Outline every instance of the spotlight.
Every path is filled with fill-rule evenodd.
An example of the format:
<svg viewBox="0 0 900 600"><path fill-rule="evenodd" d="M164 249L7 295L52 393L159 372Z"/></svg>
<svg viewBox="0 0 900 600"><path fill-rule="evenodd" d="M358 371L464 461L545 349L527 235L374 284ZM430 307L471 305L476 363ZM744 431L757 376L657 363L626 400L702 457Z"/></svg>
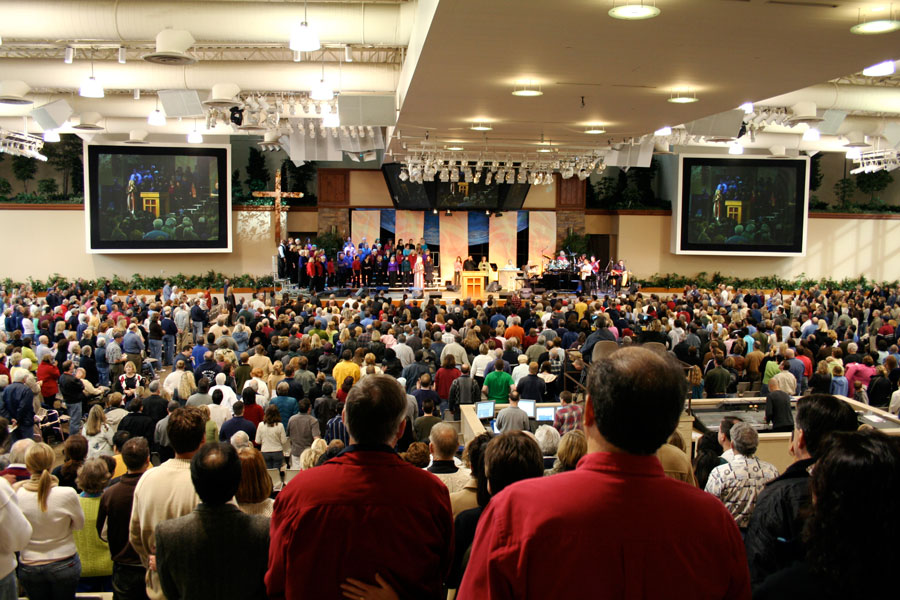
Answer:
<svg viewBox="0 0 900 600"><path fill-rule="evenodd" d="M731 155L742 155L744 152L744 148L739 142L735 142L729 145L728 153Z"/></svg>
<svg viewBox="0 0 900 600"><path fill-rule="evenodd" d="M434 208L432 212L433 214L437 215L438 213L438 212L437 208Z"/></svg>
<svg viewBox="0 0 900 600"><path fill-rule="evenodd" d="M488 171L485 176L485 185L491 185L493 176L493 172L492 171Z"/></svg>
<svg viewBox="0 0 900 600"><path fill-rule="evenodd" d="M117 55L118 57L118 62L121 64L126 64L126 48L124 47L119 47Z"/></svg>
<svg viewBox="0 0 900 600"><path fill-rule="evenodd" d="M407 181L409 178L409 174L405 168L403 169L402 169L398 177L402 181Z"/></svg>
<svg viewBox="0 0 900 600"><path fill-rule="evenodd" d="M344 58L345 62L353 62L353 58L352 51L351 47L348 45L344 47Z"/></svg>
<svg viewBox="0 0 900 600"><path fill-rule="evenodd" d="M490 216L491 213L490 210L486 210L485 213L486 215Z"/></svg>
<svg viewBox="0 0 900 600"><path fill-rule="evenodd" d="M317 83L313 85L310 94L310 99L321 101L331 101L334 97L334 91L329 85L324 82L324 73L322 79Z"/></svg>
<svg viewBox="0 0 900 600"><path fill-rule="evenodd" d="M819 141L820 137L820 132L816 127L811 127L805 131L802 136L802 141Z"/></svg>
<svg viewBox="0 0 900 600"><path fill-rule="evenodd" d="M672 130L670 126L665 126L655 131L654 134L656 136L664 137L672 134Z"/></svg>
<svg viewBox="0 0 900 600"><path fill-rule="evenodd" d="M329 128L336 128L340 126L340 121L339 116L336 112L332 112L324 115L322 123L323 126Z"/></svg>
<svg viewBox="0 0 900 600"><path fill-rule="evenodd" d="M859 160L861 157L861 152L859 148L850 148L846 153L845 158L849 160ZM45 136L45 141L47 141L46 138Z"/></svg>
<svg viewBox="0 0 900 600"><path fill-rule="evenodd" d="M445 215L446 216L448 217L452 216L451 210L449 209L447 209Z"/></svg>
<svg viewBox="0 0 900 600"><path fill-rule="evenodd" d="M72 64L74 59L75 52L73 47L66 47L64 51L64 64Z"/></svg>
<svg viewBox="0 0 900 600"><path fill-rule="evenodd" d="M232 107L230 110L230 122L237 126L241 126L243 123L244 112L243 109L236 107Z"/></svg>
<svg viewBox="0 0 900 600"><path fill-rule="evenodd" d="M752 114L754 111L754 104L751 102L746 102L741 105L740 106L739 108L744 111L745 114Z"/></svg>
<svg viewBox="0 0 900 600"><path fill-rule="evenodd" d="M298 50L294 50L292 56L293 62L301 62L302 60L302 52Z"/></svg>
<svg viewBox="0 0 900 600"><path fill-rule="evenodd" d="M133 93L133 99L135 100L139 100L141 95L140 88L134 88Z"/></svg>
<svg viewBox="0 0 900 600"><path fill-rule="evenodd" d="M639 20L652 18L658 16L661 11L653 4L645 3L645 0L640 0L636 3L631 3L630 0L626 0L625 4L619 6L615 6L607 12L612 18L627 20Z"/></svg>
<svg viewBox="0 0 900 600"><path fill-rule="evenodd" d="M51 129L43 132L43 138L44 142L60 142L60 135L58 131L59 130Z"/></svg>

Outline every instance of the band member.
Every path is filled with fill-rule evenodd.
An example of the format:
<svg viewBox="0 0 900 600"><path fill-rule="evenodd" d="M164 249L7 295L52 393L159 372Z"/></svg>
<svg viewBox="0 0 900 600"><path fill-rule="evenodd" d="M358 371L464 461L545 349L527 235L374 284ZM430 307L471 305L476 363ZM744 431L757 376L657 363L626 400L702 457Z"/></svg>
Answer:
<svg viewBox="0 0 900 600"><path fill-rule="evenodd" d="M558 255L557 262L561 268L568 268L570 262L563 250L560 250L559 257Z"/></svg>
<svg viewBox="0 0 900 600"><path fill-rule="evenodd" d="M610 285L614 286L617 293L620 290L622 285L624 275L626 271L624 261L620 259L613 266L610 272Z"/></svg>
<svg viewBox="0 0 900 600"><path fill-rule="evenodd" d="M579 270L580 270L581 286L582 291L589 291L591 287L593 270L592 272L592 263L588 261L586 256L582 255L579 261L580 265Z"/></svg>

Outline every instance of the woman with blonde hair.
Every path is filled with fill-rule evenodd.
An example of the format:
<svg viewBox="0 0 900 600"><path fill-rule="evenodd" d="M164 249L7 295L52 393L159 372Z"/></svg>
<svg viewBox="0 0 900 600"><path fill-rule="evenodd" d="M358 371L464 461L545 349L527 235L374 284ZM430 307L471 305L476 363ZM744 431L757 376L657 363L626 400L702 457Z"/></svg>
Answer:
<svg viewBox="0 0 900 600"><path fill-rule="evenodd" d="M688 382L691 387L691 399L702 399L704 386L703 373L699 366L695 365L689 369L687 376Z"/></svg>
<svg viewBox="0 0 900 600"><path fill-rule="evenodd" d="M88 442L88 453L87 458L92 459L104 455L111 456L114 454L113 449L113 438L114 432L107 422L106 416L101 405L96 403L90 410L87 420L83 429L83 433Z"/></svg>
<svg viewBox="0 0 900 600"><path fill-rule="evenodd" d="M95 458L85 462L79 471L77 478L78 486L83 490L78 499L85 517L85 524L82 529L74 532L74 539L82 565L80 586L81 591L100 592L112 591L112 576L113 566L108 543L100 538L97 529L97 523L101 497L111 477L107 461L102 458Z"/></svg>
<svg viewBox="0 0 900 600"><path fill-rule="evenodd" d="M284 370L284 365L282 361L274 361L272 372L268 377L266 381L267 389L273 391L276 389L278 383L285 379ZM290 360L293 361L296 357Z"/></svg>
<svg viewBox="0 0 900 600"><path fill-rule="evenodd" d="M271 469L280 469L284 461L284 456L290 452L290 441L286 434L278 408L275 404L270 404L265 411L263 421L257 428L255 438L256 445L260 447L265 463L265 467Z"/></svg>
<svg viewBox="0 0 900 600"><path fill-rule="evenodd" d="M186 368L183 374L176 389L177 400L183 405L197 390L194 374Z"/></svg>
<svg viewBox="0 0 900 600"><path fill-rule="evenodd" d="M205 443L216 443L219 439L218 435L219 429L216 422L211 418L211 414L208 405L201 405L195 408L197 408L202 416L205 426Z"/></svg>
<svg viewBox="0 0 900 600"><path fill-rule="evenodd" d="M45 443L36 443L26 451L25 464L30 474L30 479L21 484L16 491L18 506L32 527L33 533L28 546L20 553L18 576L29 598L36 600L63 598L74 598L81 574L82 567L73 535L74 531L82 529L85 523L85 516L76 491L72 488L58 486L58 480L49 472L56 458L53 449Z"/></svg>
<svg viewBox="0 0 900 600"><path fill-rule="evenodd" d="M262 453L254 448L247 447L239 449L237 453L241 463L242 477L235 498L241 511L248 514L257 515L269 518L272 514L274 500L270 497L273 490L273 482L266 469L266 464Z"/></svg>
<svg viewBox="0 0 900 600"><path fill-rule="evenodd" d="M315 467L319 459L326 451L328 447L326 441L320 438L315 440L314 440L311 446L303 451L300 456L300 466L301 470L307 470Z"/></svg>
<svg viewBox="0 0 900 600"><path fill-rule="evenodd" d="M587 452L587 443L585 435L582 430L572 430L563 435L558 446L557 459L552 470L553 474L574 470L578 462Z"/></svg>
<svg viewBox="0 0 900 600"><path fill-rule="evenodd" d="M250 387L250 383L255 380L257 388L256 386L257 401L261 406L265 406L271 397L267 383L264 378L264 371L257 367L251 370L251 378L245 382L244 389ZM276 361L272 364L280 363L282 361Z"/></svg>

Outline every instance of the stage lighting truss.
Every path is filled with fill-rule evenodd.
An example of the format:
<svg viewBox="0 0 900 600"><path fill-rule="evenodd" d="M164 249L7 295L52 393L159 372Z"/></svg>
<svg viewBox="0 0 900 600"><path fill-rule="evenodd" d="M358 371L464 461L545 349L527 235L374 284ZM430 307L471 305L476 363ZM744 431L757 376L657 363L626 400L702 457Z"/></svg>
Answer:
<svg viewBox="0 0 900 600"><path fill-rule="evenodd" d="M243 131L252 134L257 134L262 131L278 130L290 119L316 119L324 123L328 118L329 129L334 129L333 136L337 137L336 117L339 113L339 99L336 94L334 99L326 101L312 100L307 92L293 93L260 92L243 94L235 98L233 106L211 106L206 109L205 117L209 130L219 125L230 127L235 133ZM360 134L362 138L371 133L371 126ZM240 117L236 123L232 113L238 113ZM324 131L320 136L325 137Z"/></svg>
<svg viewBox="0 0 900 600"><path fill-rule="evenodd" d="M860 153L859 158L853 158L853 163L859 165L850 171L851 174L872 173L884 170L889 172L897 169L900 165L900 157L896 150L891 149L889 150L878 150Z"/></svg>
<svg viewBox="0 0 900 600"><path fill-rule="evenodd" d="M43 138L23 132L15 132L0 128L0 152L6 153L15 156L21 156L36 159L42 161L47 161L47 157L40 152L44 144Z"/></svg>
<svg viewBox="0 0 900 600"><path fill-rule="evenodd" d="M400 180L415 183L432 182L436 180L445 183L462 182L487 185L498 184L510 184L551 185L554 180L554 173L559 173L563 179L577 177L581 180L585 180L593 173L604 168L602 156L597 154L559 158L551 161L522 158L517 160L514 156L481 158L475 159L448 157L438 154L425 153L398 159L401 164Z"/></svg>

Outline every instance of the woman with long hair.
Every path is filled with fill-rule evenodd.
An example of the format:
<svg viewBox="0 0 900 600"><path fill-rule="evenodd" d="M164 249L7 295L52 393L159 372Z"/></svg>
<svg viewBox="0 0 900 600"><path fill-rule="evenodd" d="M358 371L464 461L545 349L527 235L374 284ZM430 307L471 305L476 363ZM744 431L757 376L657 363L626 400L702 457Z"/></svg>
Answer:
<svg viewBox="0 0 900 600"><path fill-rule="evenodd" d="M269 518L272 514L274 500L270 497L273 490L273 482L267 471L267 466L263 454L254 448L240 448L237 453L241 463L242 477L235 498L240 510L248 514L257 515Z"/></svg>
<svg viewBox="0 0 900 600"><path fill-rule="evenodd" d="M285 379L284 370L284 365L282 361L273 361L272 370L265 383L268 390L274 391L279 383ZM252 369L251 371L251 379L252 377Z"/></svg>
<svg viewBox="0 0 900 600"><path fill-rule="evenodd" d="M704 386L703 373L699 366L695 365L689 369L687 376L688 383L690 386L692 399L702 399Z"/></svg>
<svg viewBox="0 0 900 600"><path fill-rule="evenodd" d="M273 469L280 469L284 461L284 456L290 452L290 441L287 437L281 418L280 412L275 404L270 404L265 410L263 422L258 426L256 431L255 442L261 449L266 468Z"/></svg>
<svg viewBox="0 0 900 600"><path fill-rule="evenodd" d="M88 451L87 458L90 459L105 455L111 456L114 454L113 449L113 438L114 432L107 422L106 416L101 405L97 404L91 408L85 425L83 429L83 433L87 440L88 444Z"/></svg>
<svg viewBox="0 0 900 600"><path fill-rule="evenodd" d="M186 402L197 390L194 374L188 369L185 370L176 389L176 399L183 407Z"/></svg>
<svg viewBox="0 0 900 600"><path fill-rule="evenodd" d="M83 465L88 453L88 443L86 438L80 434L75 434L68 437L63 445L63 457L65 460L63 464L58 466L52 471L52 475L56 477L60 486L69 487L73 488L80 492L76 480L78 469Z"/></svg>
<svg viewBox="0 0 900 600"><path fill-rule="evenodd" d="M770 576L754 592L754 599L785 598L829 599L834 598L873 598L886 597L885 582L871 574L871 557L877 557L878 564L895 565L900 557L900 547L897 543L900 525L897 519L892 518L900 492L900 447L890 438L876 430L855 432L837 432L825 439L810 479L812 495L812 514L806 522L803 533L806 550L805 558ZM860 515L889 515L873 524L860 523Z"/></svg>
<svg viewBox="0 0 900 600"><path fill-rule="evenodd" d="M460 256L457 256L454 263L454 274L453 285L457 288L461 286L461 275L463 268L463 262Z"/></svg>
<svg viewBox="0 0 900 600"><path fill-rule="evenodd" d="M38 443L28 449L25 456L25 464L31 477L16 490L18 506L32 527L33 533L28 546L20 553L18 577L31 600L54 600L64 598L74 598L82 570L73 532L84 528L85 516L76 491L71 487L60 486L58 480L49 472L55 460L55 453L48 444Z"/></svg>

